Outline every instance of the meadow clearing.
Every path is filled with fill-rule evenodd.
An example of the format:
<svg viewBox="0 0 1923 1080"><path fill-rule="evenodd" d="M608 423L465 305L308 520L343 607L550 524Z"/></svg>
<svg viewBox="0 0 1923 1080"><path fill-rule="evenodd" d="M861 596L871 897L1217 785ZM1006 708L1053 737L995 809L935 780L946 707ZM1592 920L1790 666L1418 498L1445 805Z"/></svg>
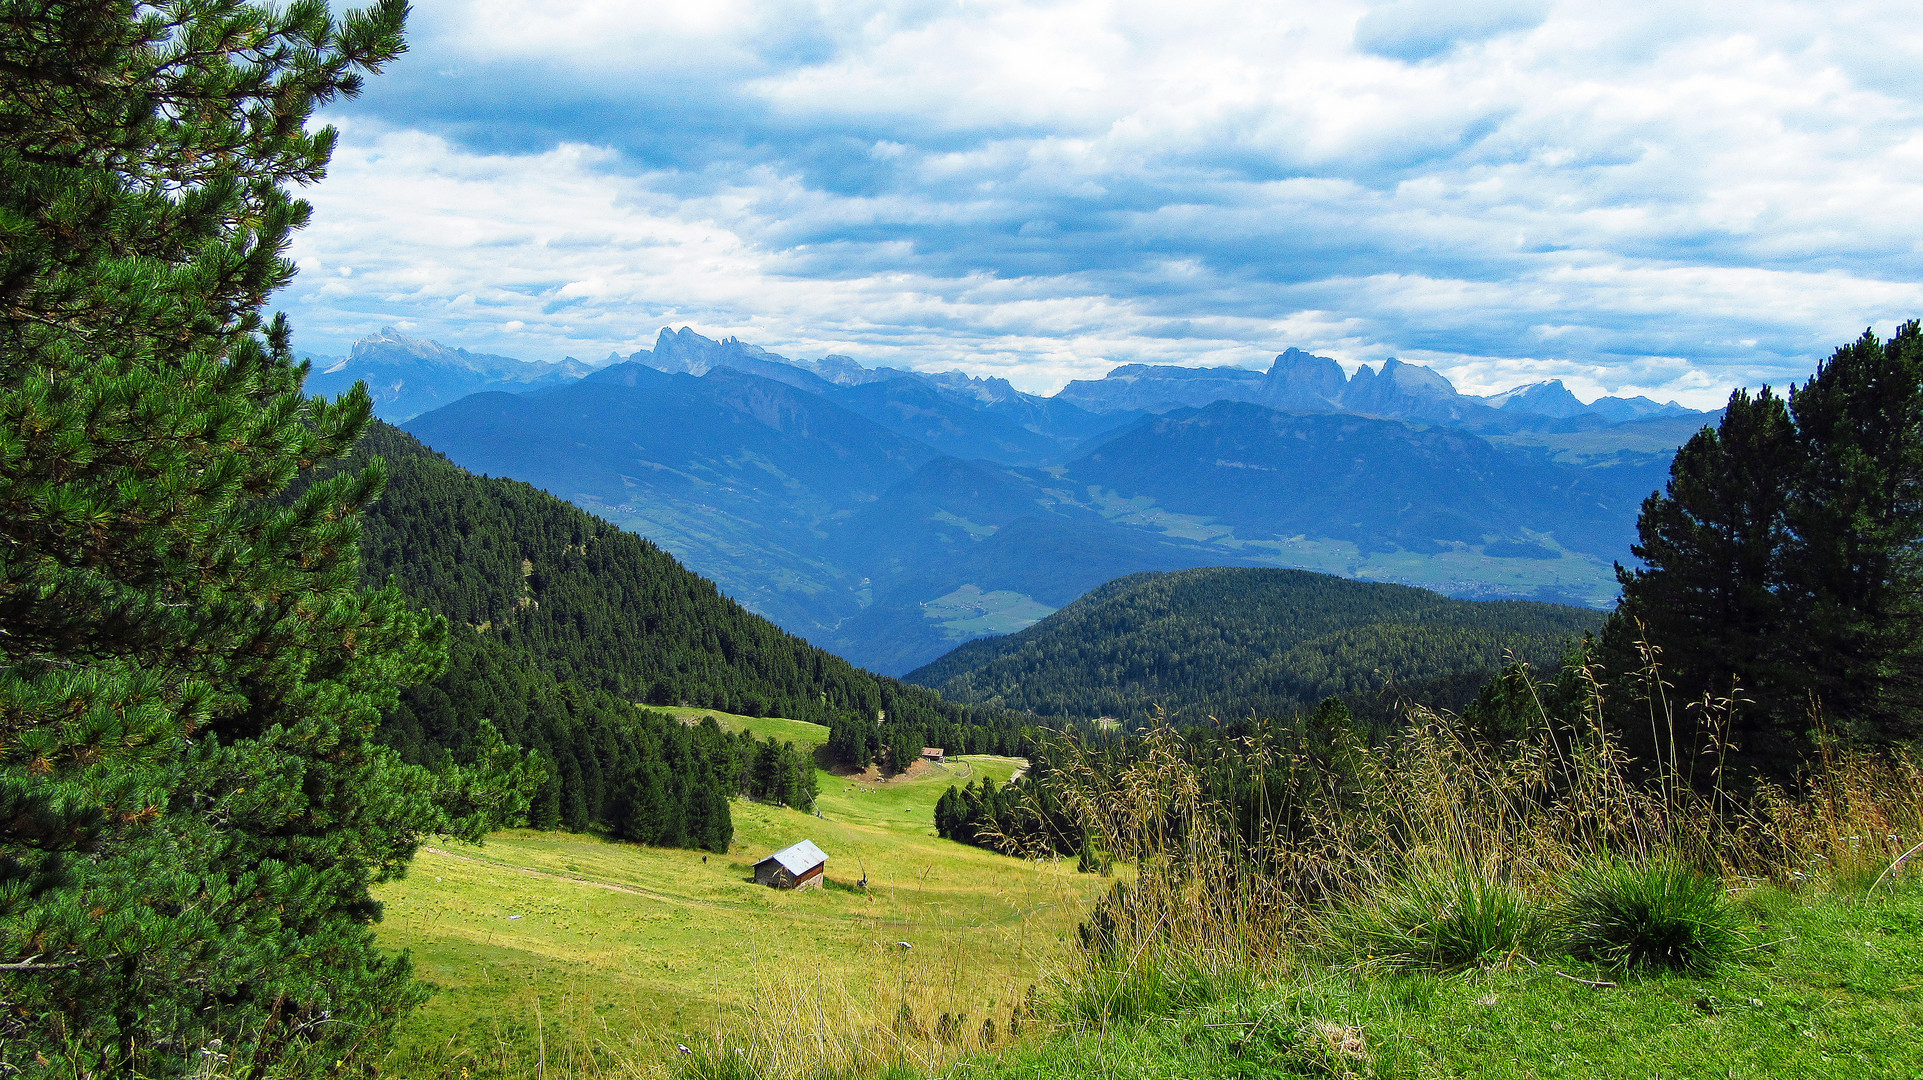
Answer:
<svg viewBox="0 0 1923 1080"><path fill-rule="evenodd" d="M401 1076L532 1075L531 1066L570 1076L646 1072L747 1017L782 1001L838 1004L837 1024L887 1023L905 1001L921 1026L967 1013L972 1032L987 1018L1006 1023L1051 952L1062 948L1106 880L1075 873L1074 862L1026 862L937 838L932 825L933 804L950 786L987 775L1004 783L1022 766L1019 758L956 758L944 767L919 766L904 779L820 772L819 817L782 807L734 801L735 840L727 856L607 842L589 835L518 830L495 834L482 846L433 843L418 855L407 877L377 890L386 912L376 932L383 948L408 951L436 994L407 1023L387 1070ZM829 853L828 887L787 893L752 884L752 863L804 837ZM725 726L817 745L827 734L819 725L686 709L689 719L712 714Z"/></svg>

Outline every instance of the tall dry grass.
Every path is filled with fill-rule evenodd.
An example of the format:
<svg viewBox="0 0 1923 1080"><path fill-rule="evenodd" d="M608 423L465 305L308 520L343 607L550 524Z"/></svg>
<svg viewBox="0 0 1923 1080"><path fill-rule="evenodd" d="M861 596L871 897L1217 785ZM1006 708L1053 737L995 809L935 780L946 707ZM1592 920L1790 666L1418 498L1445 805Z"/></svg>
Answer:
<svg viewBox="0 0 1923 1080"><path fill-rule="evenodd" d="M1531 903L1547 910L1570 880L1593 866L1685 867L1736 888L1765 879L1789 885L1818 878L1843 888L1867 888L1904 871L1923 846L1923 767L1911 752L1843 752L1828 744L1797 787L1726 784L1731 722L1744 703L1737 695L1682 704L1670 700L1655 649L1646 649L1632 714L1647 717L1653 760L1632 760L1625 732L1611 730L1602 684L1590 667L1569 671L1579 689L1574 715L1553 716L1537 694L1533 727L1519 738L1492 746L1456 716L1412 707L1400 732L1372 746L1344 732L1305 769L1302 747L1261 727L1234 748L1261 793L1275 769L1289 775L1287 807L1236 808L1210 798L1197 747L1184 732L1159 724L1119 769L1110 753L1066 743L1051 780L1055 798L1100 847L1135 866L1134 879L1105 898L1084 928L1085 951L1051 980L1064 1020L1096 1026L1231 991L1239 983L1276 977L1334 932L1356 937L1354 913L1396 926L1395 906L1447 906L1463 940L1503 940L1526 933Z"/></svg>
<svg viewBox="0 0 1923 1080"><path fill-rule="evenodd" d="M1081 926L1079 939L1041 959L1040 986L984 988L945 980L968 968L965 949L949 957L891 957L889 971L861 984L805 972L762 973L754 1004L676 1062L679 1074L708 1079L943 1074L966 1056L1051 1030L1092 1031L1234 994L1316 962L1333 934L1366 941L1390 939L1434 909L1453 917L1452 940L1423 942L1450 963L1523 950L1571 884L1640 866L1660 875L1709 875L1731 890L1766 879L1789 886L1818 880L1849 889L1869 888L1903 871L1923 834L1923 766L1913 754L1824 751L1797 787L1726 787L1730 728L1740 697L1673 703L1652 648L1635 702L1656 760L1632 759L1626 735L1606 723L1604 688L1591 668L1568 671L1579 690L1574 714L1555 715L1537 699L1533 727L1517 739L1491 745L1456 716L1412 707L1400 732L1373 744L1344 733L1327 746L1305 748L1296 729L1262 728L1235 743L1233 756L1261 792L1280 789L1290 805L1235 808L1212 795L1199 736L1159 723L1124 757L1067 741L1054 749L1048 795L1119 869L1115 883Z"/></svg>
<svg viewBox="0 0 1923 1080"><path fill-rule="evenodd" d="M1035 984L1012 979L985 981L971 975L970 949L952 941L929 955L914 956L904 949L881 953L872 976L857 980L848 974L757 968L755 997L742 1011L723 1019L700 1046L690 1047L676 1070L681 1076L710 1080L796 1080L816 1076L934 1075L968 1055L1010 1044L1035 1030Z"/></svg>

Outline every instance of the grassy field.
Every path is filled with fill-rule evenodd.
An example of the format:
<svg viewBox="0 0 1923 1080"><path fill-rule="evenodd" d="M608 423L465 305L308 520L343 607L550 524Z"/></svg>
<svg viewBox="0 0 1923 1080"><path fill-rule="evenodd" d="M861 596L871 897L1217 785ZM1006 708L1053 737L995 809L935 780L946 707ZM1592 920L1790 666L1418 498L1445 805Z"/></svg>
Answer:
<svg viewBox="0 0 1923 1080"><path fill-rule="evenodd" d="M1145 1022L1070 1032L996 1058L977 1058L964 1075L986 1079L1099 1075L1110 1080L1268 1076L1403 1078L1753 1080L1776 1078L1914 1078L1923 1075L1923 890L1909 883L1898 892L1785 894L1768 888L1746 899L1753 947L1740 961L1710 975L1623 976L1570 962L1514 963L1452 976L1304 968L1283 981Z"/></svg>
<svg viewBox="0 0 1923 1080"><path fill-rule="evenodd" d="M420 974L440 990L407 1024L387 1070L397 1076L528 1075L541 1057L552 1075L603 1075L672 1058L676 1043L697 1044L731 1019L801 984L855 1009L892 1014L905 999L920 1016L946 1012L1003 1017L1035 978L1042 958L1059 947L1105 882L1063 864L1027 863L934 837L932 806L949 785L985 775L1004 782L1021 766L1019 759L971 756L894 781L820 773L819 818L786 808L734 802L735 844L726 856L616 844L581 835L519 831L497 834L482 846L438 845L421 852L407 878L378 890L387 912L377 932L382 946L410 951ZM783 893L751 884L753 861L804 837L830 853L827 889ZM690 714L806 742L819 726L686 709Z"/></svg>
<svg viewBox="0 0 1923 1080"><path fill-rule="evenodd" d="M785 742L793 742L798 746L816 747L826 742L830 731L825 725L776 717L752 717L716 710L682 706L643 706L651 711L668 713L688 722L695 722L712 715L722 729L730 732L748 730L758 738L772 737Z"/></svg>

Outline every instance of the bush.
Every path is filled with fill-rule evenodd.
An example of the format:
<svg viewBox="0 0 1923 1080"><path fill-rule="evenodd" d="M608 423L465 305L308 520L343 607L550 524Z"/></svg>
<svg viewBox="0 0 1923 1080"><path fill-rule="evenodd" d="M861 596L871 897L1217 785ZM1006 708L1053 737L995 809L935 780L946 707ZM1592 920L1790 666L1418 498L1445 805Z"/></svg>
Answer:
<svg viewBox="0 0 1923 1080"><path fill-rule="evenodd" d="M1718 879L1674 862L1643 864L1608 861L1590 865L1575 872L1557 915L1571 955L1626 971L1651 970L1706 972L1733 958L1743 943L1737 916Z"/></svg>
<svg viewBox="0 0 1923 1080"><path fill-rule="evenodd" d="M1421 872L1345 906L1331 923L1336 938L1372 963L1436 970L1455 970L1481 965L1530 944L1542 923L1542 909L1510 882L1464 866L1446 870Z"/></svg>

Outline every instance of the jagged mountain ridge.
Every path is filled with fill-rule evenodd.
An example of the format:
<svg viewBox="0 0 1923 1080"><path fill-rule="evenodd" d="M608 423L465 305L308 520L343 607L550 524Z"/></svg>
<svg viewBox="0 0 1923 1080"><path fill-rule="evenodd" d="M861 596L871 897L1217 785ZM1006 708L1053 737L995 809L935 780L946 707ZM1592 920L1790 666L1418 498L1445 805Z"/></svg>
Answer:
<svg viewBox="0 0 1923 1080"><path fill-rule="evenodd" d="M686 329L662 329L651 349L589 365L534 366L383 333L358 352L512 381L415 418L406 428L473 470L526 480L651 538L776 624L880 672L904 672L973 637L1022 629L1097 585L1128 573L1210 566L1284 566L1414 584L1462 597L1528 597L1604 605L1614 596L1613 562L1627 555L1636 504L1660 483L1673 448L1695 430L1688 412L1613 425L1593 413L1548 417L1574 400L1558 383L1523 388L1495 403L1462 395L1432 370L1394 362L1346 376L1338 362L1289 349L1266 371L1125 365L1097 385L1138 393L1092 412L1071 398L1026 395L1000 379L863 366L841 356L798 362L730 337L717 341ZM1170 404L1170 385L1201 405Z"/></svg>
<svg viewBox="0 0 1923 1080"><path fill-rule="evenodd" d="M336 395L360 379L368 382L379 415L393 423L482 390L523 390L582 378L596 369L630 362L665 372L701 376L725 366L818 394L902 382L893 392L843 393L848 407L906 436L927 440L945 452L980 452L1005 463L1037 463L1051 455L1060 458L1091 438L1122 427L1135 415L1203 407L1220 400L1249 402L1284 411L1331 412L1448 423L1495 433L1543 419L1601 426L1654 416L1692 415L1692 410L1639 397L1605 397L1584 404L1556 380L1528 384L1483 397L1462 394L1438 371L1390 358L1377 369L1364 364L1350 377L1337 361L1292 347L1277 355L1268 371L1240 368L1123 364L1096 380L1074 380L1053 396L1028 395L1001 378L862 365L843 354L796 360L734 338L710 339L689 329L661 328L653 348L588 364L570 357L552 364L470 352L384 329L355 343L346 358L317 357L309 391ZM929 424L931 408L905 405L905 400L930 393L974 414L996 417L1056 442L1051 446L1008 436L941 436Z"/></svg>
<svg viewBox="0 0 1923 1080"><path fill-rule="evenodd" d="M315 364L306 384L308 393L335 396L364 380L374 400L376 414L386 421L398 423L482 391L506 389L520 390L555 385L584 377L596 368L570 357L556 363L536 362L454 348L404 334L392 326L354 342L347 357L310 357Z"/></svg>
<svg viewBox="0 0 1923 1080"><path fill-rule="evenodd" d="M1661 405L1644 397L1627 398L1605 397L1585 405L1558 380L1525 385L1483 398L1459 393L1438 371L1390 358L1378 369L1363 364L1349 377L1337 361L1292 348L1278 355L1267 372L1228 367L1202 368L1137 364L1120 365L1100 380L1073 380L1056 396L1091 412L1137 411L1162 414L1183 407L1202 407L1221 400L1249 402L1284 411L1341 413L1450 423L1497 431L1510 427L1524 416L1556 420L1585 418L1599 426L1654 415L1684 415L1692 412L1673 402Z"/></svg>
<svg viewBox="0 0 1923 1080"><path fill-rule="evenodd" d="M1123 427L1043 465L1050 437L976 410L918 378L833 384L785 364L780 381L758 375L711 351L681 365L706 368L701 376L628 360L568 384L518 394L484 393L419 418L406 428L471 470L524 479L656 541L743 603L788 629L876 671L904 672L973 637L1022 629L1100 583L1132 572L1214 566L1289 566L1426 585L1458 596L1551 598L1599 604L1613 595L1612 561L1626 550L1638 500L1660 481L1668 450L1628 453L1585 444L1585 455L1558 461L1552 441L1504 447L1458 427L1215 401L1203 408L1121 416Z"/></svg>

